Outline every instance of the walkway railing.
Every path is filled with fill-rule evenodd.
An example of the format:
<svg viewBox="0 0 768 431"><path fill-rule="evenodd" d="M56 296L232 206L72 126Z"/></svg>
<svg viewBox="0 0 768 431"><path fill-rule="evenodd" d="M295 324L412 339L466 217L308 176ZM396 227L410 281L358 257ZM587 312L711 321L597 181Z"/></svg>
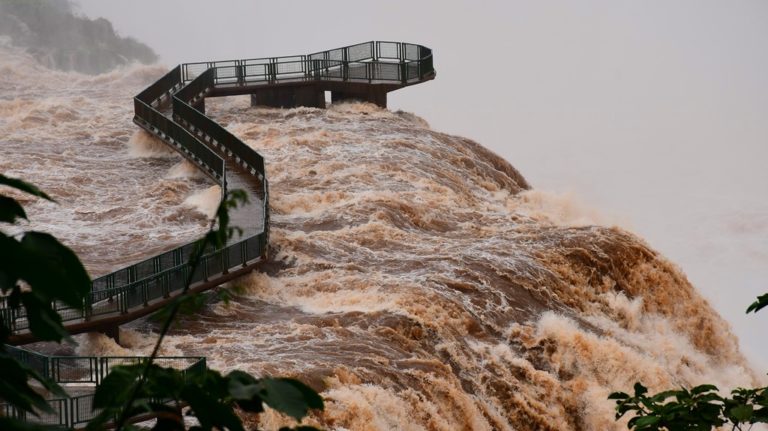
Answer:
<svg viewBox="0 0 768 431"><path fill-rule="evenodd" d="M88 393L62 398L55 398L47 400L53 410L53 413L38 412L38 416L23 412L7 404L0 404L0 415L19 419L38 424L63 426L72 428L85 424L100 413L93 409L93 390L109 373L114 366L146 363L149 357L106 357L90 356L86 357L72 356L49 356L21 348L5 346L6 350L10 355L34 370L41 375L72 389ZM185 375L192 375L206 370L206 359L202 357L158 357L153 360L156 365L178 369Z"/></svg>
<svg viewBox="0 0 768 431"><path fill-rule="evenodd" d="M227 159L237 167L235 175L247 175L246 183L257 185L256 192L261 202L260 213L252 216L261 218L261 231L217 250L208 249L191 278L193 284L205 282L214 283L236 269L248 266L267 254L269 229L269 193L263 157L231 133L196 108L211 90L220 87L270 85L293 81L321 80L360 83L392 83L403 86L434 78L432 50L419 45L396 42L368 42L306 55L182 64L174 68L134 98L135 123L164 141L215 181L221 187L222 199L227 191ZM188 261L195 246L193 242L92 280L92 288L80 307L74 308L54 303L66 326L78 323L77 330L82 331L106 318L122 315L138 316L151 305L156 305L182 290L191 270ZM12 308L5 298L0 298L0 320L15 335L29 330L29 323L23 308Z"/></svg>
<svg viewBox="0 0 768 431"><path fill-rule="evenodd" d="M286 82L324 80L351 82L387 82L405 84L420 82L435 73L431 49L418 45L398 42L373 41L305 55L207 62L187 63L181 65L182 81L189 82L208 70L214 69L213 83L218 86L260 84L272 84Z"/></svg>

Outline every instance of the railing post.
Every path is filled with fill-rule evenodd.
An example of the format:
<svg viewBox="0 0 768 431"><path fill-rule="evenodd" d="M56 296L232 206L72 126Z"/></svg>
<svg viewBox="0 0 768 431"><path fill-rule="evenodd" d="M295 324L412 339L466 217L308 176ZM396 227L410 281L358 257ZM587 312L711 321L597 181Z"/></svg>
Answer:
<svg viewBox="0 0 768 431"><path fill-rule="evenodd" d="M270 81L274 84L277 80L277 60L276 58L272 58L271 57L269 67L270 65Z"/></svg>
<svg viewBox="0 0 768 431"><path fill-rule="evenodd" d="M121 314L127 314L128 312L128 291L127 287L124 287L120 290L122 290L121 301Z"/></svg>
<svg viewBox="0 0 768 431"><path fill-rule="evenodd" d="M347 51L348 53L348 48L344 48L343 50L342 48L342 78L344 82L348 81L349 73L349 67L348 56Z"/></svg>
<svg viewBox="0 0 768 431"><path fill-rule="evenodd" d="M200 261L200 263L202 267L203 277L203 281L208 281L209 277L209 270L208 266L209 256L204 256Z"/></svg>
<svg viewBox="0 0 768 431"><path fill-rule="evenodd" d="M82 314L85 321L89 321L92 316L93 290L83 299L83 305Z"/></svg>
<svg viewBox="0 0 768 431"><path fill-rule="evenodd" d="M235 72L238 85L240 86L244 85L244 72L243 68L241 64L241 60L236 60L235 67Z"/></svg>
<svg viewBox="0 0 768 431"><path fill-rule="evenodd" d="M225 247L220 251L220 255L222 268L222 273L224 274L228 274L229 272L229 253L230 247Z"/></svg>
<svg viewBox="0 0 768 431"><path fill-rule="evenodd" d="M371 83L373 79L374 71L374 63L368 62L370 63L366 63L367 65L367 69L366 73L368 78L368 82Z"/></svg>

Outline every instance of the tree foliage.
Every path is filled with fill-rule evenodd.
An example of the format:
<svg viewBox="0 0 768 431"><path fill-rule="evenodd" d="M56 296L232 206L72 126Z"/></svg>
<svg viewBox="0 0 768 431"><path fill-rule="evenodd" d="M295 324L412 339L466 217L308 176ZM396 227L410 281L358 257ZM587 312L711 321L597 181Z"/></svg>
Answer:
<svg viewBox="0 0 768 431"><path fill-rule="evenodd" d="M621 392L615 392L609 395L609 399L616 401L616 420L628 413L635 414L628 422L628 429L636 431L655 431L659 430L678 431L703 431L727 425L733 430L745 430L757 423L768 423L768 387L752 388L739 388L732 390L729 397L721 396L716 386L709 384L700 385L690 389L683 388L663 391L650 396L646 387L637 381L634 386L634 395ZM764 294L748 307L747 313L758 311L768 305L768 294Z"/></svg>
<svg viewBox="0 0 768 431"><path fill-rule="evenodd" d="M93 407L101 411L86 427L91 431L112 427L125 430L137 428L132 423L142 418L155 417L154 431L187 430L182 414L183 408L187 407L187 414L195 417L199 424L188 429L196 431L218 429L236 431L245 430L236 410L258 414L264 411L264 405L300 421L313 409L323 410L323 400L315 391L297 380L284 378L257 378L241 371L233 371L225 375L208 369L187 372L161 367L153 363L165 335L180 309L186 304L199 302L196 295L189 293L190 277L182 294L169 304L162 315L165 319L152 355L144 363L114 367L95 390ZM10 235L0 232L0 290L9 307L26 313L31 331L37 339L57 342L72 341L53 305L56 301L80 309L91 287L91 280L86 270L73 251L47 233L28 231L17 235ZM0 400L36 417L39 412L53 413L53 409L30 383L34 382L48 392L58 397L67 397L65 391L53 381L39 374L10 356L4 347L12 332L9 316L0 316L0 369ZM229 225L229 210L244 202L246 196L241 190L230 191L219 207L209 230L198 243L189 263L192 275L206 249L223 246L239 230ZM27 219L26 212L15 198L0 195L0 222L13 223ZM50 197L33 185L0 174L0 185L50 201ZM34 431L60 429L28 423L9 417L2 417L0 411L0 430ZM284 429L310 430L315 428L298 426Z"/></svg>

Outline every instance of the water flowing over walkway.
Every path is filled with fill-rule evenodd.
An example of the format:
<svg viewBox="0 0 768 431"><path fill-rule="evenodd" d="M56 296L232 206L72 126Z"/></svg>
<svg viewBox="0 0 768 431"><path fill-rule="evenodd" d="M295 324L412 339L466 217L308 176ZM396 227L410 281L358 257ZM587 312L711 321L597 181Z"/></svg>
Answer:
<svg viewBox="0 0 768 431"><path fill-rule="evenodd" d="M325 93L330 92L333 101L358 98L386 107L386 93L435 78L431 49L419 45L396 42L367 42L306 55L180 64L134 98L135 123L173 148L220 186L222 200L229 190L240 189L245 191L249 202L231 212L231 224L244 230L241 237L231 239L223 248L206 250L199 265L193 269L189 261L196 243L187 244L93 280L91 290L79 309L55 303L70 334L101 331L117 339L119 325L137 319L157 310L183 291L186 280L191 279L191 290L198 293L249 272L268 258L269 216L269 189L263 157L205 114L205 97L251 94L253 103L271 106L325 106ZM12 332L11 344L22 344L35 341L23 309L12 307L4 299L0 303L0 317Z"/></svg>
<svg viewBox="0 0 768 431"><path fill-rule="evenodd" d="M229 190L244 190L248 202L230 212L230 225L242 228L242 236L231 238L223 248L206 250L198 266L193 267L189 261L197 244L190 243L93 280L91 290L80 309L54 303L70 334L99 331L118 339L119 325L137 319L157 310L182 293L187 280L191 280L190 291L201 292L249 272L268 259L269 211L269 189L263 157L205 114L205 97L251 94L253 103L272 106L325 106L325 91L331 92L332 100L359 99L386 106L386 95L389 91L433 79L432 51L422 46L395 42L369 42L307 55L184 64L177 66L134 98L135 123L170 146L220 186L222 200ZM42 375L62 384L70 397L48 400L54 412L33 417L6 404L0 404L0 414L43 424L82 427L98 413L92 409L93 390L113 366L145 362L145 357L102 357L48 356L21 348L6 346L10 354ZM7 301L0 299L0 317L12 332L11 344L23 344L35 341L23 309L11 307ZM182 369L186 375L206 368L205 357L159 357L154 360L161 365Z"/></svg>

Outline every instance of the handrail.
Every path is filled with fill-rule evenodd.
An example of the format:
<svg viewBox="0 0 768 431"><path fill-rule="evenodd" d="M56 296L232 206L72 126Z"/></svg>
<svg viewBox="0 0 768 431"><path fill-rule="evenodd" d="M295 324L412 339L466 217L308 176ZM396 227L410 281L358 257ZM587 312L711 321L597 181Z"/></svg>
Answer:
<svg viewBox="0 0 768 431"><path fill-rule="evenodd" d="M372 41L304 55L185 63L181 65L181 80L186 83L193 80L210 69L217 69L214 85L257 85L261 83L268 85L285 81L353 81L410 84L433 78L435 73L431 49L419 45L399 42L381 41Z"/></svg>
<svg viewBox="0 0 768 431"><path fill-rule="evenodd" d="M104 315L129 313L133 308L146 306L156 300L168 298L173 294L182 291L192 268L187 260L178 265L148 275L144 277L120 286L91 291L86 297L82 308L76 309L58 303L54 304L54 309L61 314L63 322L92 318ZM267 233L262 233L240 241L221 249L210 251L202 256L201 260L191 279L193 284L206 281L214 274L225 273L263 256L263 252L267 246ZM5 325L14 333L30 329L24 308L10 308L3 300L0 315L4 320ZM194 247L194 243L180 247L172 252Z"/></svg>
<svg viewBox="0 0 768 431"><path fill-rule="evenodd" d="M49 356L21 348L6 345L2 346L8 354L34 370L39 374L60 384L85 384L92 388L100 384L114 366L145 363L150 358L143 356ZM53 409L53 413L38 412L39 416L35 417L6 403L0 403L0 416L11 417L41 424L71 427L87 423L99 413L92 409L93 393L69 397L46 400ZM206 357L162 356L153 359L153 364L180 369L183 375L188 376L205 370L207 366Z"/></svg>
<svg viewBox="0 0 768 431"><path fill-rule="evenodd" d="M254 235L217 250L208 250L192 277L192 283L208 282L210 277L229 273L233 268L245 267L256 259L266 257L270 224L269 193L264 158L226 129L197 109L208 93L220 87L266 85L295 81L323 81L407 85L434 78L431 49L419 45L386 41L372 41L304 55L180 64L134 97L134 122L170 145L221 186L222 199L227 189L226 158L230 159L258 182L257 197L261 199L262 230ZM64 322L97 320L100 316L125 314L168 298L182 289L191 269L188 262L195 244L190 243L94 279L91 290L80 307L73 308L59 304L53 304ZM0 318L13 335L28 330L29 326L23 309L11 307L6 298L0 298Z"/></svg>
<svg viewBox="0 0 768 431"><path fill-rule="evenodd" d="M266 256L269 243L269 189L263 157L199 109L208 93L218 86L239 85L270 85L288 81L366 81L370 83L397 83L402 86L434 78L432 51L420 45L381 41L362 43L306 55L180 64L134 97L134 122L170 145L221 186L222 200L227 191L226 157L259 183L257 193L261 201L262 230L251 236L217 249L207 248L193 274L189 259L197 243L190 243L94 279L90 291L78 309L57 303L52 304L64 322L76 320L89 321L146 307L158 300L165 300L187 287L186 281L200 283ZM6 351L43 375L59 383L99 384L113 365L146 361L146 357L48 356L16 347L5 346ZM62 399L48 400L55 413L34 418L34 422L71 427L85 424L98 413L92 409L93 393ZM0 319L13 335L30 328L24 308L12 308L6 298L0 298ZM154 362L193 361L182 372L189 373L206 367L205 357L159 357ZM8 404L0 404L0 416L31 419L27 414Z"/></svg>
<svg viewBox="0 0 768 431"><path fill-rule="evenodd" d="M135 123L173 147L220 186L223 200L227 189L226 157L258 183L257 197L261 199L262 231L218 249L207 248L193 273L189 260L197 243L186 244L93 280L91 290L79 308L56 303L52 304L65 323L77 320L97 323L100 317L123 315L161 303L185 288L187 279L194 285L209 281L212 276L224 281L231 270L267 257L270 223L269 190L263 157L222 126L207 116L200 108L207 94L219 87L265 85L296 81L322 81L408 85L435 78L431 49L419 45L385 41L372 41L306 55L180 64L134 97ZM6 350L42 374L60 383L99 384L115 363L147 360L141 357L73 357L49 356L6 345ZM35 419L39 423L72 427L86 423L98 413L92 410L93 393L64 399L48 400L56 413ZM0 319L13 335L30 329L24 308L12 308L6 298L0 298ZM205 358L168 357L154 359L159 362L195 360L186 370L187 374L206 367ZM0 415L27 419L27 415L7 404L0 404Z"/></svg>

